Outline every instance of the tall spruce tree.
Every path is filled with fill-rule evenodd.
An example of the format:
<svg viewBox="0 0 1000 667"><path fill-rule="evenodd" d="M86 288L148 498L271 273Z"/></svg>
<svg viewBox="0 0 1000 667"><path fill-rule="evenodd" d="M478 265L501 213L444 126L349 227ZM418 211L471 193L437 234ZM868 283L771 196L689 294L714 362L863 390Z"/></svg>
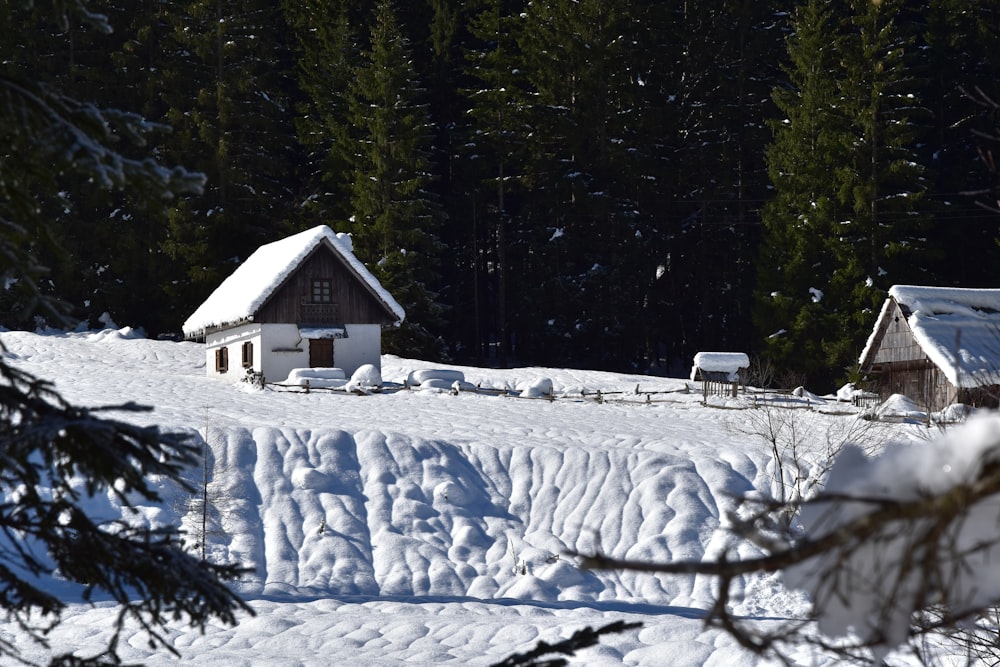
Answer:
<svg viewBox="0 0 1000 667"><path fill-rule="evenodd" d="M664 328L678 335L670 346L690 363L690 356L700 348L744 349L750 336L746 306L753 288L751 269L757 243L760 204L768 195L768 182L761 146L768 140L767 121L776 115L769 93L779 78L785 29L782 17L794 3L710 0L696 3L676 3L671 8L673 41L664 47L672 62L665 63L673 82L671 110L676 120L673 128L668 128L671 167L664 175L672 187L665 195L670 203L670 232L674 235L667 277L673 292L664 296L673 305Z"/></svg>
<svg viewBox="0 0 1000 667"><path fill-rule="evenodd" d="M922 268L927 262L928 205L924 198L930 183L926 161L916 148L926 134L931 118L920 97L923 82L916 78L914 65L919 25L906 0L854 1L842 41L841 57L846 69L840 88L840 103L852 130L840 139L847 151L847 161L834 172L841 202L849 207L849 217L842 221L840 233L831 239L831 251L839 263L827 283L831 309L839 313L843 336L827 344L829 366L840 373L854 366L889 287L895 283L934 281Z"/></svg>
<svg viewBox="0 0 1000 667"><path fill-rule="evenodd" d="M478 212L474 204L475 176L465 160L465 152L473 122L467 111L466 99L460 92L470 84L465 69L465 56L476 40L470 32L470 25L481 3L462 0L429 0L427 6L429 11L427 45L424 49L430 56L423 79L427 82L429 108L435 129L433 161L436 166L436 177L431 186L447 215L440 230L441 243L448 248L449 261L441 263L439 300L447 306L446 327L442 331L449 341L454 359L475 363L482 361L481 331L475 313L478 307L477 275L480 271L476 254L475 219Z"/></svg>
<svg viewBox="0 0 1000 667"><path fill-rule="evenodd" d="M757 314L761 333L768 337L768 350L780 366L809 374L812 380L829 382L846 376L856 360L887 288L893 283L919 280L928 224L923 199L929 182L919 154L914 150L927 114L919 102L920 87L908 62L917 33L902 1L849 2L832 14L826 4L809 0L795 16L795 36L788 41L791 90L777 89L774 97L788 118L775 126L775 137L768 154L776 195L764 213L766 235L758 271Z"/></svg>
<svg viewBox="0 0 1000 667"><path fill-rule="evenodd" d="M91 176L63 169L46 177L59 184L60 198L38 197L39 217L34 221L23 220L33 255L50 269L42 287L62 300L70 319L96 324L102 312L109 312L114 320L145 327L154 333L171 327L162 315L169 307L162 286L170 277L165 257L159 252L165 214L158 197L148 197L148 187L114 189L95 187ZM13 3L0 35L6 68L20 76L59 88L60 94L84 98L102 108L116 110L108 114L107 132L117 138L116 153L136 161L160 151L166 136L164 127L132 115L136 112L156 118L156 111L150 100L152 69L144 58L130 59L121 57L130 49L140 51L151 38L146 26L155 24L158 14L139 2L115 4L108 16L116 30L106 35L81 15L67 14L63 26L39 18L52 10L47 7L31 7L31 3ZM30 307L4 318L7 326L32 326L35 313ZM4 296L16 301L15 292Z"/></svg>
<svg viewBox="0 0 1000 667"><path fill-rule="evenodd" d="M370 47L364 52L349 89L350 131L344 148L352 162L351 203L354 249L408 312L402 327L386 335L386 349L395 353L437 359L444 351L437 334L441 326L441 307L433 290L442 249L437 235L443 213L428 186L433 178L432 151L432 129L405 35L401 32L391 0L380 0L373 17Z"/></svg>
<svg viewBox="0 0 1000 667"><path fill-rule="evenodd" d="M996 152L995 142L987 138L995 133L996 123L992 110L979 114L980 90L990 99L997 99L1000 89L996 85L1000 71L1000 56L996 48L1000 33L1000 5L969 0L931 0L923 10L922 56L918 62L918 71L925 83L922 87L927 106L933 113L933 130L923 147L933 168L934 224L928 235L930 245L941 250L933 261L934 272L941 284L968 287L993 287L996 283L994 268L1000 258L995 213L982 207L983 201L993 201L996 197L980 198L960 194L991 188L996 178L978 157L980 148L984 157Z"/></svg>
<svg viewBox="0 0 1000 667"><path fill-rule="evenodd" d="M837 18L826 0L808 0L794 13L793 34L788 37L788 85L775 88L774 100L785 117L772 123L774 138L766 153L775 196L763 208L764 239L758 264L756 319L760 331L767 336L767 350L777 364L802 372L816 373L825 366L826 337L839 334L835 313L828 312L818 295L836 268L835 258L827 251L826 240L835 234L848 213L831 184L830 175L846 158L842 138L849 130L839 110Z"/></svg>
<svg viewBox="0 0 1000 667"><path fill-rule="evenodd" d="M125 191L95 207L93 215L100 223L71 242L73 249L92 246L102 261L93 263L93 283L83 315L93 323L105 311L118 323L142 326L151 335L175 331L186 314L170 297L167 287L183 270L174 263L164 249L167 238L169 208L159 205L151 205ZM151 0L117 0L108 8L110 21L115 27L109 47L102 50L102 65L92 68L87 80L90 93L105 104L124 105L150 119L156 119L161 130L143 149L154 154L164 154L171 141L170 128L162 122L166 108L161 96L162 86L159 75L164 65L164 41L169 33L168 5ZM85 283L82 276L77 274L75 281Z"/></svg>

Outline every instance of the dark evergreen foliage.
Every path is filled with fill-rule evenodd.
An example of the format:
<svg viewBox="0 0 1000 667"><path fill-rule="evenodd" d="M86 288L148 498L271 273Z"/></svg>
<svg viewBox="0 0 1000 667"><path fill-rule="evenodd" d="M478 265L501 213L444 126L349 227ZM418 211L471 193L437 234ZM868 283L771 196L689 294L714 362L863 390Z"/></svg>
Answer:
<svg viewBox="0 0 1000 667"><path fill-rule="evenodd" d="M166 249L184 272L174 276L173 297L188 304L200 301L259 245L279 238L285 230L281 225L295 208L301 160L293 116L300 95L295 77L294 36L279 4L267 0L239 1L194 0L169 4L167 22L170 27L160 74L166 82L160 92L167 104L165 118L175 131L166 153L172 158L204 173L207 178L203 193L180 200L170 213Z"/></svg>
<svg viewBox="0 0 1000 667"><path fill-rule="evenodd" d="M778 365L826 384L852 366L888 285L904 282L995 287L991 269L1000 254L994 218L967 193L991 188L989 133L994 130L989 100L995 100L997 8L975 0L905 0L637 2L450 0L395 4L370 0L235 3L120 0L107 8L115 32L101 35L83 13L68 11L60 23L28 20L47 6L13 3L20 19L0 27L4 67L102 105L162 122L173 131L146 136L148 152L206 174L204 192L184 195L164 212L131 195L83 187L39 157L35 166L64 198L43 201L33 213L51 221L52 244L24 217L12 218L34 261L51 269L40 288L63 297L74 318L93 320L102 313L154 333L175 329L212 287L258 244L321 222L354 234L358 252L405 304L409 315L394 351L487 364L554 364L684 374L697 350L741 350L770 356ZM4 325L28 326L37 310L21 293L24 281L3 290Z"/></svg>
<svg viewBox="0 0 1000 667"><path fill-rule="evenodd" d="M441 252L437 235L443 214L429 187L434 177L431 151L433 134L427 107L422 100L425 91L416 76L408 40L402 35L392 0L380 0L377 5L368 48L364 50L348 89L349 137L341 145L351 165L350 200L352 214L349 229L353 234L354 250L406 310L408 318L385 338L387 352L439 360L444 352L431 329L440 329L441 305L436 301L432 285L438 280L437 267Z"/></svg>
<svg viewBox="0 0 1000 667"><path fill-rule="evenodd" d="M118 609L107 651L95 657L68 654L54 658L52 664L119 665L118 644L125 623L139 623L153 647L173 651L166 635L167 624L180 620L201 628L216 619L233 625L239 611L252 611L223 583L244 573L238 564L216 565L202 561L182 548L176 530L94 512L94 504L112 499L121 507L161 502L160 490L181 483L182 472L198 460L199 449L189 436L107 418L102 412L131 413L145 409L131 404L87 409L67 404L49 384L11 366L0 347L0 483L4 499L0 506L0 608L31 638L44 646L68 602L114 601ZM204 179L181 168L169 168L140 150L150 125L138 115L81 101L74 94L74 68L53 67L40 77L29 54L42 60L111 30L105 17L88 12L84 0L42 7L17 3L9 7L16 27L39 26L21 40L6 24L1 34L6 56L0 68L0 271L5 316L15 321L34 314L60 325L71 304L56 297L80 294L63 281L75 261L83 268L96 257L93 235L106 228L89 214L104 206L98 194L139 202L152 211L177 194L198 192ZM14 643L0 639L0 660L21 660ZM52 268L40 265L45 258L58 261ZM78 247L59 245L78 238Z"/></svg>

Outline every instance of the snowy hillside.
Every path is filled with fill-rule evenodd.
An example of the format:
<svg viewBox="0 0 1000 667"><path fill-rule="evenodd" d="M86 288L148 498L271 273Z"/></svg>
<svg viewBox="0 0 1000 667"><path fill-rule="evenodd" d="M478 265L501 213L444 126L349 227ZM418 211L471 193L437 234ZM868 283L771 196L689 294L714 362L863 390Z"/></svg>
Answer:
<svg viewBox="0 0 1000 667"><path fill-rule="evenodd" d="M599 551L615 557L661 561L712 556L729 543L720 525L735 496L771 487L765 447L739 432L743 411L701 407L701 394L680 380L554 369L461 370L470 384L503 390L546 377L560 398L552 401L480 393L409 389L366 396L316 391L307 394L230 385L205 377L203 348L197 344L149 341L119 330L59 335L0 333L12 363L54 383L68 400L88 406L134 401L156 407L154 413L129 416L175 428L197 430L210 446L214 477L207 494L212 517L205 548L211 559L239 562L254 569L238 588L260 613L234 628L216 627L203 636L178 627L175 641L184 661L211 664L321 665L351 661L357 664L437 663L488 664L543 639L551 642L580 628L620 619L642 621L644 628L609 638L580 656L580 664L661 664L667 642L674 665L753 664L728 637L703 629L698 617L711 599L710 581L624 572L595 572L578 569L572 553ZM108 609L75 606L68 622L53 635L52 642L95 652L106 638ZM783 592L773 579L747 580L742 614L783 618L803 612L800 598ZM199 519L187 498L169 490L170 503L142 510L146 520L185 526L196 549ZM423 362L385 357L382 378L400 384ZM176 659L149 653L140 635L123 658L172 665ZM3 639L17 638L12 628L0 626ZM46 654L16 642L38 660ZM812 413L831 422L853 418ZM607 401L593 400L597 390L610 394ZM735 553L755 553L744 544Z"/></svg>

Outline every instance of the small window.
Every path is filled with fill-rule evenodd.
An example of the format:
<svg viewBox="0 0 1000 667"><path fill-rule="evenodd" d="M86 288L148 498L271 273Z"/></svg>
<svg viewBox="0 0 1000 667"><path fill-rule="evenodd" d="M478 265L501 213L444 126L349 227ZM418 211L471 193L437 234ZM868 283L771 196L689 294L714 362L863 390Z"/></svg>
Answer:
<svg viewBox="0 0 1000 667"><path fill-rule="evenodd" d="M253 342L244 342L242 346L242 364L243 368L253 368Z"/></svg>
<svg viewBox="0 0 1000 667"><path fill-rule="evenodd" d="M228 372L228 347L223 346L215 350L215 365L217 373L223 374Z"/></svg>
<svg viewBox="0 0 1000 667"><path fill-rule="evenodd" d="M332 299L332 280L328 279L314 279L312 282L312 292L311 297L312 303L331 303Z"/></svg>

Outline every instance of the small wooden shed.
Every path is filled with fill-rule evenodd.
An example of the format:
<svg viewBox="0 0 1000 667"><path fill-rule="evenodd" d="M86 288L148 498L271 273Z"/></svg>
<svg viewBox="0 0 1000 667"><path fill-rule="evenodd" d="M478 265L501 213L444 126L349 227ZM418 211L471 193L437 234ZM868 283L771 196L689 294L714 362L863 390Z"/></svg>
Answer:
<svg viewBox="0 0 1000 667"><path fill-rule="evenodd" d="M186 338L205 340L207 374L229 380L241 380L249 373L262 375L268 381L282 381L295 368L341 368L348 376L365 364L380 367L382 327L397 325L406 317L403 309L353 253L349 235L335 233L327 225L322 225L260 247L204 301L182 326Z"/></svg>
<svg viewBox="0 0 1000 667"><path fill-rule="evenodd" d="M952 403L996 407L1000 393L1000 289L977 289L898 285L891 288L859 361L861 370L871 378L882 401L894 394L904 395L929 412L940 411Z"/></svg>
<svg viewBox="0 0 1000 667"><path fill-rule="evenodd" d="M745 385L746 377L749 367L749 358L745 353L725 352L700 352L695 355L691 372L691 381L702 383L703 397L707 399L708 395L729 395L736 397L741 386Z"/></svg>

